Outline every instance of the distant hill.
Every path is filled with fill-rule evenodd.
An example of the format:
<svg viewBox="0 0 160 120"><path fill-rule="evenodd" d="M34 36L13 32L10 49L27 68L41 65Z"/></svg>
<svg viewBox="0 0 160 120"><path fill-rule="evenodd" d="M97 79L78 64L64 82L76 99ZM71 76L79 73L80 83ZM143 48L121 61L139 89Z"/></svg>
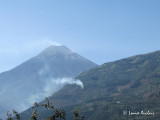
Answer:
<svg viewBox="0 0 160 120"><path fill-rule="evenodd" d="M4 116L8 110L16 109L16 110L20 111L24 110L30 106L36 101L40 101L44 99L45 97L46 96L51 95L58 90L68 83L72 84L77 82L72 78L85 71L98 65L77 54L69 49L65 46L50 46L43 51L38 55L34 57L13 69L9 71L1 73L0 76L0 116Z"/></svg>
<svg viewBox="0 0 160 120"><path fill-rule="evenodd" d="M70 120L73 115L73 111L76 107L80 107L81 114L85 116L85 120L145 120L159 120L160 116L159 112L160 108L160 50L155 52L131 57L112 62L106 63L102 65L85 72L78 76L77 79L80 79L84 83L84 87L82 90L79 86L71 85L67 85L53 95L49 97L50 101L58 108L64 108L67 112L67 120ZM44 118L52 113L44 109L38 109L39 115L39 119ZM32 109L28 109L28 110L20 114L27 120L31 113ZM137 115L133 115L136 111ZM129 115L129 112L132 113L132 115Z"/></svg>

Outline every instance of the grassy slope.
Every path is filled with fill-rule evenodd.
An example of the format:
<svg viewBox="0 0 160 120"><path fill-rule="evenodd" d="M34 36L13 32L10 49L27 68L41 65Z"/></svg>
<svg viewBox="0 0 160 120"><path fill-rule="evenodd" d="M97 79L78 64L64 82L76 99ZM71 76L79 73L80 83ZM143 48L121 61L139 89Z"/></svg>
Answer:
<svg viewBox="0 0 160 120"><path fill-rule="evenodd" d="M159 111L160 107L160 52L158 51L156 52L132 57L104 64L103 65L89 71L85 72L77 77L79 79L84 83L84 89L80 89L80 87L72 85L68 85L52 96L51 95L50 100L54 103L56 107L60 107L65 108L68 114L67 118L71 120L72 113L74 109L78 106L81 108L81 112L87 120L97 120L97 119L101 120L108 119L121 120L126 119L131 120L135 119L158 120L160 117ZM154 115L147 116L143 115L133 115L131 116L127 115L123 115L123 110L139 111L143 110L144 111L148 111L153 112L156 114ZM40 118L44 117L50 113L42 109L38 110L41 114ZM24 112L23 115L27 115L31 110L27 110L29 111ZM116 103L119 101L121 103Z"/></svg>

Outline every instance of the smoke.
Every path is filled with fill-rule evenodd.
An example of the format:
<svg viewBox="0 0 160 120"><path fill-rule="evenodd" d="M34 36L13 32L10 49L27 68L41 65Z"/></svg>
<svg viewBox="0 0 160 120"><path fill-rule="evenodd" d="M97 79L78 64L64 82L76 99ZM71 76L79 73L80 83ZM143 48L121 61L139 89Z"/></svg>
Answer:
<svg viewBox="0 0 160 120"><path fill-rule="evenodd" d="M30 52L32 53L33 49L35 52L36 50L41 51L41 50L46 48L47 47L52 45L55 46L61 46L63 45L59 43L50 39L46 38L38 40L34 40L27 42L29 41L25 42L19 43L14 44L16 43L12 44L14 43L10 44L12 43L8 44L9 43L0 44L0 49L1 47L0 52L2 54L11 54L18 55Z"/></svg>
<svg viewBox="0 0 160 120"><path fill-rule="evenodd" d="M48 43L54 46L62 46L60 43L51 41L48 41Z"/></svg>
<svg viewBox="0 0 160 120"><path fill-rule="evenodd" d="M3 88L0 92L0 96L4 94L6 91L5 87L4 90Z"/></svg>
<svg viewBox="0 0 160 120"><path fill-rule="evenodd" d="M49 65L45 64L44 65L43 69L41 69L38 71L38 75L42 77L42 76L47 74L50 70L50 69Z"/></svg>
<svg viewBox="0 0 160 120"><path fill-rule="evenodd" d="M53 45L54 46L63 46L61 44L57 42L47 38L46 38L42 40L35 40L21 45L20 49L25 51L26 52L37 51L38 51L38 53L43 49L44 49L49 46ZM28 50L26 51L24 50Z"/></svg>
<svg viewBox="0 0 160 120"><path fill-rule="evenodd" d="M55 82L57 85L62 84L75 84L81 87L82 90L84 86L83 84L79 79L67 78L63 77L65 78L59 79L58 78Z"/></svg>
<svg viewBox="0 0 160 120"><path fill-rule="evenodd" d="M15 67L21 63L22 63L28 59L29 59L34 56L38 54L44 49L45 49L50 46L52 45L55 46L62 46L61 44L53 40L46 38L42 39L34 40L27 40L27 42L14 42L12 43L4 42L4 44L0 44L0 58L3 58L0 63L0 72L3 72L11 69Z"/></svg>
<svg viewBox="0 0 160 120"><path fill-rule="evenodd" d="M52 78L44 80L46 81L45 87L44 85L43 91L41 91L38 93L37 93L30 95L31 96L27 99L28 103L33 104L34 102L38 102L42 101L45 97L48 97L52 95L63 87L64 85L69 84L73 84L77 85L81 87L82 90L84 87L83 83L78 79L69 78L65 77L61 78Z"/></svg>
<svg viewBox="0 0 160 120"><path fill-rule="evenodd" d="M1 116L4 113L5 116L7 110L11 111L14 109L19 112L21 112L32 106L35 102L40 102L46 98L44 97L48 97L52 95L56 92L58 91L64 86L68 84L72 84L80 86L81 89L85 88L84 87L83 83L78 79L75 79L70 77L54 78L50 77L50 78L43 79L46 74L45 75L45 71L49 69L50 68L46 68L41 74L43 78L42 77L43 81L39 82L41 83L35 85L31 85L30 88L26 88L26 84L28 83L23 84L20 86L14 87L16 86L1 88L0 91L0 110L2 110L4 106L4 111L0 112ZM32 92L28 91L28 89L32 89ZM33 87L36 86L38 87ZM23 87L23 92L22 90Z"/></svg>

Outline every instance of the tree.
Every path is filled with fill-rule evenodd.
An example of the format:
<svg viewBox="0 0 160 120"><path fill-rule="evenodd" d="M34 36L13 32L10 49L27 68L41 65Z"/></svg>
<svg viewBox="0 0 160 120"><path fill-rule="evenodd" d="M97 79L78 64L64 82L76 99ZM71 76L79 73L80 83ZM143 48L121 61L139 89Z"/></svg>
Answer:
<svg viewBox="0 0 160 120"><path fill-rule="evenodd" d="M45 107L47 109L51 109L53 111L53 115L52 115L48 117L47 116L47 120L57 120L59 117L61 120L65 120L66 118L66 113L64 109L56 109L53 105L49 100L50 99L46 98L46 103L44 104L39 104L35 102L33 106L32 105L32 109L40 107ZM79 115L79 108L77 108L74 112L74 120L84 120L84 117ZM38 115L39 115L36 110L34 110L30 118L30 120L36 120L38 119ZM17 120L21 120L22 119L20 115L17 111L13 110L13 114ZM13 115L9 113L9 110L7 113L7 120L13 120L12 116ZM1 118L0 120L2 120Z"/></svg>

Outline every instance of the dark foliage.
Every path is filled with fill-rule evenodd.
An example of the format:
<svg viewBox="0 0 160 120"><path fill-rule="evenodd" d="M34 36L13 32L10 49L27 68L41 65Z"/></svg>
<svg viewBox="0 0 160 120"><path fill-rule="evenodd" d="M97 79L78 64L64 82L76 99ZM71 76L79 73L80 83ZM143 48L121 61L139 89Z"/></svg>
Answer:
<svg viewBox="0 0 160 120"><path fill-rule="evenodd" d="M46 103L44 104L39 104L35 102L35 103L32 107L32 109L35 109L39 107L43 107L47 109L49 109L53 111L53 114L51 116L47 117L47 120L58 120L58 119L62 120L66 120L66 113L64 109L56 109L53 105L49 100L50 99L46 98ZM74 120L84 120L84 117L79 115L79 108L75 110L74 113ZM38 120L38 117L39 115L36 110L34 110L30 118L30 120ZM21 116L20 115L17 111L13 110L13 115L15 116L16 120L22 120ZM13 120L12 114L8 111L7 114L7 120ZM1 117L0 120L2 120Z"/></svg>

